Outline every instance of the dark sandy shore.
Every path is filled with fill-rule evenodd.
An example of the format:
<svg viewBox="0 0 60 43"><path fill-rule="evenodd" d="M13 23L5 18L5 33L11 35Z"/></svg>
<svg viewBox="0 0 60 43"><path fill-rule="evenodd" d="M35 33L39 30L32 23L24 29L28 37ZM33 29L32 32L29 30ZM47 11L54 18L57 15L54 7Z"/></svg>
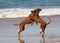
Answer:
<svg viewBox="0 0 60 43"><path fill-rule="evenodd" d="M27 24L25 29L21 34L20 40L17 39L17 34L19 30L18 26L14 26L13 24L19 24L22 20L26 18L27 17L21 18L0 18L0 43L60 43L60 16L49 16L50 17L52 21L51 22L46 28L45 32L45 36L43 37L42 38L40 34L39 36L39 33L41 30L39 26L41 25L39 23L38 25L34 24L31 28L31 25L29 24ZM47 16L43 16L45 17L40 17L43 19L47 22L49 21L47 17Z"/></svg>

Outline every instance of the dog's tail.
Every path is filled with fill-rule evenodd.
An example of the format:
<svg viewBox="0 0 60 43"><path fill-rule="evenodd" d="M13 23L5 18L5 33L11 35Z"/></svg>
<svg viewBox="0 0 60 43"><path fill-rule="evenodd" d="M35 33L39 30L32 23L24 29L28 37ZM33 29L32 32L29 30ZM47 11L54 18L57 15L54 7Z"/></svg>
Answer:
<svg viewBox="0 0 60 43"><path fill-rule="evenodd" d="M51 23L51 20L48 16L49 22L48 21L47 25Z"/></svg>
<svg viewBox="0 0 60 43"><path fill-rule="evenodd" d="M19 24L12 24L16 26L21 25Z"/></svg>

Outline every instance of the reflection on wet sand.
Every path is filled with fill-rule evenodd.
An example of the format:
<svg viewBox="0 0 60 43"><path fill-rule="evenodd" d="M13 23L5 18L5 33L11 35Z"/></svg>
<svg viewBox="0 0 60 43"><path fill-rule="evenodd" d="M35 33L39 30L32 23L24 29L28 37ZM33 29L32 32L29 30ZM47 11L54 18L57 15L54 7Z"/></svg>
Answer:
<svg viewBox="0 0 60 43"><path fill-rule="evenodd" d="M45 38L43 37L42 36L41 43L45 43Z"/></svg>
<svg viewBox="0 0 60 43"><path fill-rule="evenodd" d="M45 43L45 38L44 37L40 37L42 38L40 42L38 43ZM19 42L20 43L27 43L25 41L20 38L19 40L18 38ZM32 41L32 42L33 43L35 40ZM39 39L36 40L39 40L40 38L39 36ZM35 37L34 37L35 39L37 38ZM28 38L27 41L29 40ZM31 40L32 40L32 39L31 38ZM37 41L37 42L38 42L39 41Z"/></svg>
<svg viewBox="0 0 60 43"><path fill-rule="evenodd" d="M17 40L19 40L19 43L25 43L24 40L22 40L21 38Z"/></svg>
<svg viewBox="0 0 60 43"><path fill-rule="evenodd" d="M36 37L32 36L34 37L23 37L22 39L22 36L19 40L19 43L60 43L60 36L50 36L42 37L38 36Z"/></svg>

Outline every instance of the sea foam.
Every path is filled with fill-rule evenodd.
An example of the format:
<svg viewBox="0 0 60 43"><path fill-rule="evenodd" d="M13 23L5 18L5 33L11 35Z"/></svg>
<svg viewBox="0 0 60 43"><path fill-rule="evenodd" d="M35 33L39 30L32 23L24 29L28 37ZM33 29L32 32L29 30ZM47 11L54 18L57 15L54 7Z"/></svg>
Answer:
<svg viewBox="0 0 60 43"><path fill-rule="evenodd" d="M0 18L12 18L21 17L25 17L30 16L28 15L32 12L29 12L35 9L28 9L16 8L12 8L10 9L0 9ZM60 15L60 8L44 8L44 10L43 8L39 14L40 16L44 16L55 15Z"/></svg>

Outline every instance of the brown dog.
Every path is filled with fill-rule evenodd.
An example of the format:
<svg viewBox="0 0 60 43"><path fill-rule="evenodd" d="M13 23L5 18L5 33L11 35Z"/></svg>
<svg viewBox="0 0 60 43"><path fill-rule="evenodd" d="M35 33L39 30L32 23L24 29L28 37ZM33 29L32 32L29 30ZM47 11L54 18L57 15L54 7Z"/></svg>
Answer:
<svg viewBox="0 0 60 43"><path fill-rule="evenodd" d="M33 12L24 20L19 24L19 27L20 29L18 33L18 38L20 38L20 34L25 28L25 24L29 24L33 25L34 21L35 22L33 18L35 15L35 13L37 13L35 10L30 12ZM41 9L40 10L41 12ZM37 25L37 22L36 23Z"/></svg>
<svg viewBox="0 0 60 43"><path fill-rule="evenodd" d="M36 12L33 18L32 19L36 22L40 23L41 25L40 26L42 30L40 33L40 34L43 33L42 37L43 36L44 36L46 26L51 22L51 20L48 16L49 22L47 23L40 17L39 16L40 9L37 9L35 10Z"/></svg>
<svg viewBox="0 0 60 43"><path fill-rule="evenodd" d="M44 35L45 29L48 23L49 24L51 21L51 19L49 18L50 21L47 23L40 17L39 16L39 12L42 10L40 9L36 9L30 12L33 12L24 20L19 24L19 27L20 29L18 33L18 38L20 38L20 34L25 28L25 24L29 24L33 25L35 21L37 24L37 22L41 24L40 26L42 30L40 33L41 34L42 32L44 37Z"/></svg>

